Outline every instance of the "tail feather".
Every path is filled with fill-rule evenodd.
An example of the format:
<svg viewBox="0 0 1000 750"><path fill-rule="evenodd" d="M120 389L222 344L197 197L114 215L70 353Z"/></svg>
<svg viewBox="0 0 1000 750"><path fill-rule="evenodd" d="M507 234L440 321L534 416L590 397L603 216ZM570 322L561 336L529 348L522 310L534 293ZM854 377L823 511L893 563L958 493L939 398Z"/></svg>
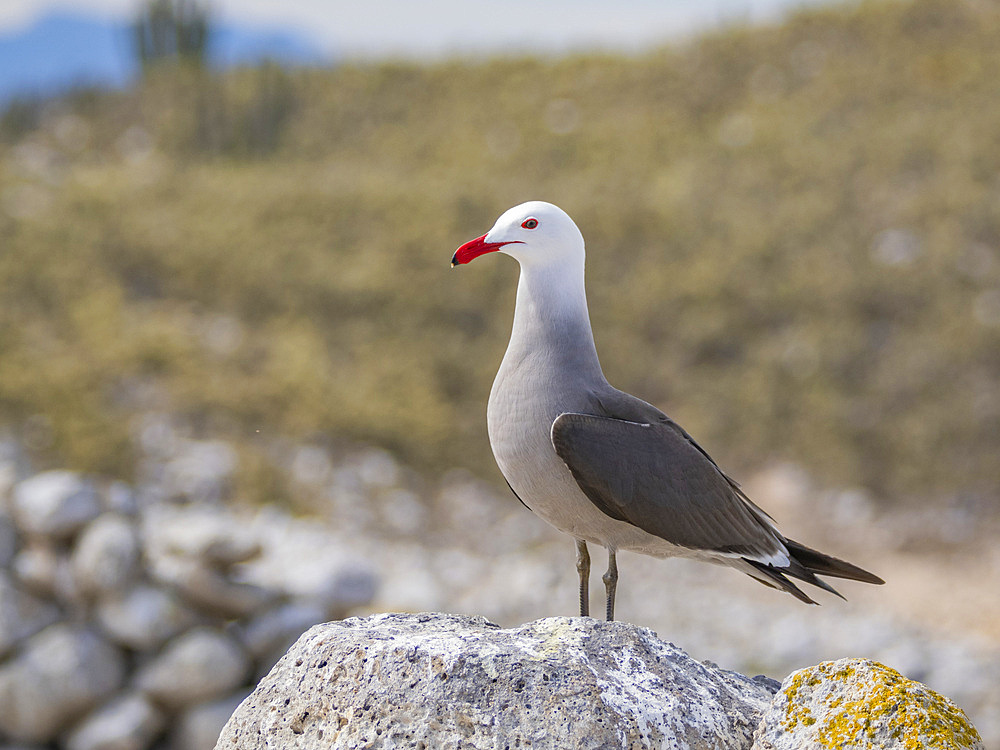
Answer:
<svg viewBox="0 0 1000 750"><path fill-rule="evenodd" d="M791 556L809 571L816 574L880 585L885 583L883 579L859 567L847 562L805 546L795 541L786 539L785 544Z"/></svg>
<svg viewBox="0 0 1000 750"><path fill-rule="evenodd" d="M785 545L789 553L790 565L780 568L747 558L741 558L753 568L753 572L746 571L758 582L788 592L804 603L812 604L816 603L790 580L789 577L800 580L844 598L837 590L816 575L823 575L875 584L885 583L882 579L856 566L812 549L791 540L785 540Z"/></svg>

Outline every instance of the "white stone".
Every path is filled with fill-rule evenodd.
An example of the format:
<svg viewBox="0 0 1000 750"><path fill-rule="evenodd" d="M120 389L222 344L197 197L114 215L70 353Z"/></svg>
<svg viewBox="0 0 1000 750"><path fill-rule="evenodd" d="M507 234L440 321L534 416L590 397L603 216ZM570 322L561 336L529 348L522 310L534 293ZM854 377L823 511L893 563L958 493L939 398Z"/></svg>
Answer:
<svg viewBox="0 0 1000 750"><path fill-rule="evenodd" d="M70 561L75 582L81 591L87 594L103 594L124 588L139 575L140 544L135 526L127 517L113 513L105 513L87 525L76 542Z"/></svg>
<svg viewBox="0 0 1000 750"><path fill-rule="evenodd" d="M11 568L19 582L32 592L45 596L54 597L57 587L56 581L60 562L59 556L50 545L33 542L22 548L15 556L11 563Z"/></svg>
<svg viewBox="0 0 1000 750"><path fill-rule="evenodd" d="M623 623L608 623L588 618L548 618L505 631L481 618L430 614L360 617L316 626L303 635L229 720L216 745L217 750L261 750L278 747L305 750L346 747L407 747L489 749L506 747L629 748L665 748L699 750L746 747L773 694L766 683L695 661L678 648L658 640L651 631Z"/></svg>
<svg viewBox="0 0 1000 750"><path fill-rule="evenodd" d="M101 512L100 498L92 484L75 473L68 471L49 471L34 476L20 483L14 488L12 508L15 518L22 529L29 534L62 538L71 535Z"/></svg>
<svg viewBox="0 0 1000 750"><path fill-rule="evenodd" d="M168 639L191 627L196 619L194 613L184 605L176 594L145 584L140 584L122 595L102 600L96 608L96 620L111 639L120 644L136 650L149 651L157 648Z"/></svg>
<svg viewBox="0 0 1000 750"><path fill-rule="evenodd" d="M224 726L230 717L250 691L246 689L221 699L189 709L175 721L167 743L170 750L209 750L214 747Z"/></svg>
<svg viewBox="0 0 1000 750"><path fill-rule="evenodd" d="M136 679L137 687L158 702L172 709L184 708L217 698L238 687L248 675L251 665L245 650L230 637L220 632L206 628L197 628L171 641L159 656L141 669Z"/></svg>
<svg viewBox="0 0 1000 750"><path fill-rule="evenodd" d="M0 667L0 733L19 741L46 742L55 738L72 722L116 691L122 683L125 667L123 656L118 650L87 629L57 623L31 638L17 656Z"/></svg>
<svg viewBox="0 0 1000 750"><path fill-rule="evenodd" d="M147 514L144 528L150 555L155 559L170 556L194 559L207 565L224 569L234 564L253 559L260 554L261 546L250 530L226 510L213 507L203 508L161 508Z"/></svg>
<svg viewBox="0 0 1000 750"><path fill-rule="evenodd" d="M166 724L164 714L140 693L128 693L114 699L91 714L71 731L65 741L65 750L146 750ZM189 750L198 750L194 745Z"/></svg>

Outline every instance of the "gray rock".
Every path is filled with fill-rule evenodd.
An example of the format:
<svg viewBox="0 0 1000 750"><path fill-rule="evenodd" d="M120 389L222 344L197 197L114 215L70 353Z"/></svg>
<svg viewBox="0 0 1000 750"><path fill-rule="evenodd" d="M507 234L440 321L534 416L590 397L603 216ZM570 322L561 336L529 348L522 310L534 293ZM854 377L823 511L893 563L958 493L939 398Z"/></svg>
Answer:
<svg viewBox="0 0 1000 750"><path fill-rule="evenodd" d="M167 744L171 750L211 750L215 745L224 726L230 717L250 691L245 689L216 701L192 708L181 715L175 722Z"/></svg>
<svg viewBox="0 0 1000 750"><path fill-rule="evenodd" d="M14 487L12 507L13 513L21 529L30 534L60 538L68 537L101 512L101 505L98 493L92 484L75 473L68 471L50 471L32 476Z"/></svg>
<svg viewBox="0 0 1000 750"><path fill-rule="evenodd" d="M127 516L133 516L137 514L138 510L138 504L136 496L131 487L123 482L115 481L110 484L104 498L104 507L107 511Z"/></svg>
<svg viewBox="0 0 1000 750"><path fill-rule="evenodd" d="M11 567L18 581L24 588L41 597L55 600L72 611L77 611L82 603L81 594L72 571L69 558L54 546L51 539L35 537L14 557Z"/></svg>
<svg viewBox="0 0 1000 750"><path fill-rule="evenodd" d="M317 603L303 602L289 602L263 612L241 628L240 636L243 643L255 659L261 659L280 649L283 654L302 633L312 626L325 621L325 608Z"/></svg>
<svg viewBox="0 0 1000 750"><path fill-rule="evenodd" d="M54 605L21 590L11 581L5 571L0 570L0 658L4 657L8 652L22 641L57 621L59 617L59 611Z"/></svg>
<svg viewBox="0 0 1000 750"><path fill-rule="evenodd" d="M64 728L117 690L123 680L125 668L123 656L119 651L89 630L58 623L46 629L29 640L20 654L0 667L0 733L18 741L47 742L56 737Z"/></svg>
<svg viewBox="0 0 1000 750"><path fill-rule="evenodd" d="M149 651L157 648L170 638L191 627L197 621L194 613L184 605L176 594L148 585L140 584L122 595L101 601L96 608L96 618L101 627L115 642L135 650Z"/></svg>
<svg viewBox="0 0 1000 750"><path fill-rule="evenodd" d="M0 507L0 569L8 566L16 553L18 544L17 531L13 519Z"/></svg>
<svg viewBox="0 0 1000 750"><path fill-rule="evenodd" d="M220 632L206 628L197 628L173 640L158 657L142 668L135 679L137 687L156 701L171 709L181 709L217 698L237 688L248 675L251 665L245 650L232 638Z"/></svg>
<svg viewBox="0 0 1000 750"><path fill-rule="evenodd" d="M220 737L216 750L251 750L267 748L402 747L481 748L547 746L582 748L746 748L773 695L767 687L746 677L695 661L675 646L658 640L651 631L623 623L607 623L587 618L548 618L505 631L482 618L428 614L361 617L314 627L304 634L230 719Z"/></svg>
<svg viewBox="0 0 1000 750"><path fill-rule="evenodd" d="M151 553L155 557L174 556L197 560L205 565L223 570L234 564L251 560L260 554L261 546L249 528L238 523L232 514L224 509L215 507L201 508L180 507L175 509L161 509L147 516L146 533Z"/></svg>
<svg viewBox="0 0 1000 750"><path fill-rule="evenodd" d="M165 725L165 715L142 695L137 693L129 693L118 697L91 714L70 732L65 741L65 750L144 750L150 746Z"/></svg>
<svg viewBox="0 0 1000 750"><path fill-rule="evenodd" d="M347 616L351 610L371 603L378 589L378 576L374 570L362 563L356 563L339 570L318 592L319 597L326 603L328 619L339 619Z"/></svg>
<svg viewBox="0 0 1000 750"><path fill-rule="evenodd" d="M88 594L102 594L122 589L139 575L140 546L137 531L133 523L124 516L112 513L105 513L87 525L76 542L70 561L73 577L81 592Z"/></svg>
<svg viewBox="0 0 1000 750"><path fill-rule="evenodd" d="M233 581L219 571L205 567L199 560L169 556L155 560L150 572L157 581L177 591L192 603L197 605L209 613L222 618L238 618L247 616L271 603L276 597L276 593L251 583Z"/></svg>
<svg viewBox="0 0 1000 750"><path fill-rule="evenodd" d="M37 594L48 597L55 597L60 586L56 580L66 574L59 570L65 563L51 545L35 541L22 548L15 556L11 564L11 568L20 583L27 589Z"/></svg>
<svg viewBox="0 0 1000 750"><path fill-rule="evenodd" d="M964 712L947 698L879 663L866 659L848 658L798 670L787 677L756 731L752 750L799 750L803 748L824 747L877 748L881 750L908 750L912 748L949 748L953 750L983 750L982 740Z"/></svg>

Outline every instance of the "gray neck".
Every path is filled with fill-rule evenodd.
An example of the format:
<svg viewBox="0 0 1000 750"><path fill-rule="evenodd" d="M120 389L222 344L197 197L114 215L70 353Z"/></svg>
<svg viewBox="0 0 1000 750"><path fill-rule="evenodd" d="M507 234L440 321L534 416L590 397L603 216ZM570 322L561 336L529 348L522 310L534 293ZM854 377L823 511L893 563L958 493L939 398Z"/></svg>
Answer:
<svg viewBox="0 0 1000 750"><path fill-rule="evenodd" d="M544 359L549 360L561 368L572 369L574 375L603 380L590 323L584 284L584 271L582 263L578 269L522 266L517 291L513 328L508 354L517 357L542 352Z"/></svg>

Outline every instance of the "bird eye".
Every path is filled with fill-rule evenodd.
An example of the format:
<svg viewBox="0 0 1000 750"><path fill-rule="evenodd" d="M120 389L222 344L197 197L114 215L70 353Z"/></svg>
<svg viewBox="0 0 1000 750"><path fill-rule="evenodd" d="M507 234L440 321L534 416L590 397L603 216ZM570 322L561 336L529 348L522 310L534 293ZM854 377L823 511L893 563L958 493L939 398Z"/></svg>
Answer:
<svg viewBox="0 0 1000 750"><path fill-rule="evenodd" d="M534 218L527 218L521 225L523 228L531 230L538 226L538 220Z"/></svg>

